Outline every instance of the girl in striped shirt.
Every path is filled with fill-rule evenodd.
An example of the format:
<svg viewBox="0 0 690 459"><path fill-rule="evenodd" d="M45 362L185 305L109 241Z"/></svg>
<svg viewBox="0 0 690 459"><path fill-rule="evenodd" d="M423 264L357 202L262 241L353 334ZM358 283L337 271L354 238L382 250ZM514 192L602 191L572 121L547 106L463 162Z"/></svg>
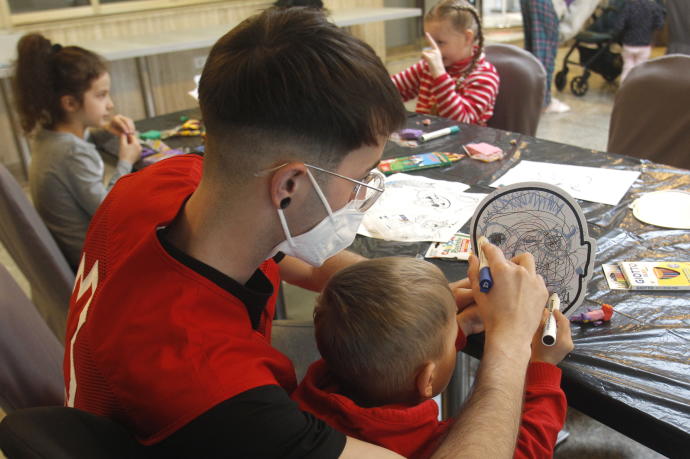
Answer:
<svg viewBox="0 0 690 459"><path fill-rule="evenodd" d="M499 76L494 66L486 60L483 51L483 37L480 20L477 11L466 0L443 0L430 10L424 18L424 28L426 37L431 47L422 51L422 59L411 67L393 76L392 80L405 101L418 97L416 112L437 115L465 123L483 125L492 117L499 84Z"/></svg>

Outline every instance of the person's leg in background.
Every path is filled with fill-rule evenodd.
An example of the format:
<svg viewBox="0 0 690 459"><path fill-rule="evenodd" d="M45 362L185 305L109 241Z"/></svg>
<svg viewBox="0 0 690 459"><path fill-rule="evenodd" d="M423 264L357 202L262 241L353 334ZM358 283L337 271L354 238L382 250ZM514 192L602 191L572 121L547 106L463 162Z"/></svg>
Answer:
<svg viewBox="0 0 690 459"><path fill-rule="evenodd" d="M623 45L622 49L621 54L623 61L623 67L622 72L620 78L620 83L622 84L630 71L635 64L633 47Z"/></svg>
<svg viewBox="0 0 690 459"><path fill-rule="evenodd" d="M531 53L534 54L533 46L532 31L532 21L531 0L520 0L521 11L523 22L524 44L524 48Z"/></svg>
<svg viewBox="0 0 690 459"><path fill-rule="evenodd" d="M647 61L651 54L651 46L631 46L623 45L622 51L623 65L620 82L623 83L623 82L630 72L635 66Z"/></svg>
<svg viewBox="0 0 690 459"><path fill-rule="evenodd" d="M555 58L557 53L559 41L559 34L558 29L559 21L551 0L521 0L521 4L525 34L525 48L537 57L544 66L546 73L546 89L544 101L545 112L563 113L571 108L557 99L551 97L551 87L555 65Z"/></svg>

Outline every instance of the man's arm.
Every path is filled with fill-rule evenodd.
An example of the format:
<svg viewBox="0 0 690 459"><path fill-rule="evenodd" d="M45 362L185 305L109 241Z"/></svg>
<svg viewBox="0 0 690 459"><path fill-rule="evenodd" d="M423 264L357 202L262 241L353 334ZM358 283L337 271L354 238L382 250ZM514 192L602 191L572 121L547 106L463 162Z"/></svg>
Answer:
<svg viewBox="0 0 690 459"><path fill-rule="evenodd" d="M330 258L321 266L317 268L312 266L301 260L287 255L279 264L282 280L309 290L320 292L333 274L346 267L367 259L350 251L344 250Z"/></svg>
<svg viewBox="0 0 690 459"><path fill-rule="evenodd" d="M362 441L348 436L346 439L345 447L339 459L386 459L401 458L404 457L394 452L373 444Z"/></svg>
<svg viewBox="0 0 690 459"><path fill-rule="evenodd" d="M472 393L443 442L436 452L434 458L465 456L470 457L513 457L521 414L526 370L530 357L530 345L532 337L537 328L548 295L542 277L536 274L532 255L523 254L510 261L505 259L499 249L487 244L483 246L495 284L489 293L480 292L478 282L478 261L475 256L470 258L469 276L474 296L480 310L485 328L485 344L483 356Z"/></svg>

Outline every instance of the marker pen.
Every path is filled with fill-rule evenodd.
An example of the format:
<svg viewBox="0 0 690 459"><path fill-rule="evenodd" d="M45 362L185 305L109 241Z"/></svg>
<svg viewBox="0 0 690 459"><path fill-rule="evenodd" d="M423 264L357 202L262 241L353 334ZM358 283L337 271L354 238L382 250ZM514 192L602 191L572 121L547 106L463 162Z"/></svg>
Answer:
<svg viewBox="0 0 690 459"><path fill-rule="evenodd" d="M444 136L459 132L459 126L452 126L450 127L431 132L423 134L418 137L420 141L424 142L438 138Z"/></svg>
<svg viewBox="0 0 690 459"><path fill-rule="evenodd" d="M556 343L557 330L556 321L554 317L554 311L560 309L560 301L559 297L557 293L554 293L550 296L548 305L549 313L544 328L542 338L542 343L547 346L552 346Z"/></svg>
<svg viewBox="0 0 690 459"><path fill-rule="evenodd" d="M493 285L493 281L488 263L485 256L482 248L483 244L488 242L488 240L485 236L481 236L478 240L477 244L478 244L479 266L479 279L480 291L485 293L489 291Z"/></svg>

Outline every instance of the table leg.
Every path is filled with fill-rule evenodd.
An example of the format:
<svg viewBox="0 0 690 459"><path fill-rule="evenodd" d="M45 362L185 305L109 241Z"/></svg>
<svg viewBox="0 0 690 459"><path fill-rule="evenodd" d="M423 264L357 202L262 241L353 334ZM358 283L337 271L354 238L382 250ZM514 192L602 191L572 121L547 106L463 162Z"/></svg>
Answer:
<svg viewBox="0 0 690 459"><path fill-rule="evenodd" d="M9 78L2 78L0 81L0 91L3 102L6 108L15 144L21 162L23 173L28 180L28 171L31 159L29 147L26 138L21 131L21 129L12 104L11 102L10 95L12 91Z"/></svg>
<svg viewBox="0 0 690 459"><path fill-rule="evenodd" d="M153 95L148 62L145 56L140 57L136 57L135 60L139 81L143 99L146 116L148 118L156 116L156 112L155 101Z"/></svg>

